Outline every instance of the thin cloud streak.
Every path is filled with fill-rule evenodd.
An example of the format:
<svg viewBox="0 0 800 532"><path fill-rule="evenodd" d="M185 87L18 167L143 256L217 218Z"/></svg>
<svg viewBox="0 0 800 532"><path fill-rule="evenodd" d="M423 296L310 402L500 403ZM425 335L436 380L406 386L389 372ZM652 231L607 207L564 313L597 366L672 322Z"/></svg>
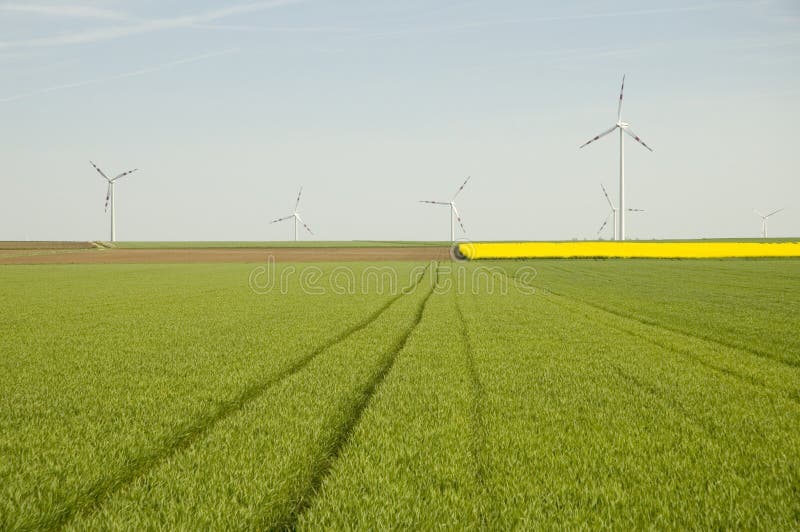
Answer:
<svg viewBox="0 0 800 532"><path fill-rule="evenodd" d="M111 76L74 82L43 88L3 98L0 98L0 103L4 103L14 101L33 96L63 90L82 87L126 78L134 77L159 71L168 70L177 66L185 64L230 54L241 51L237 48L232 48L215 52L211 52L179 59L166 63L161 64Z"/></svg>
<svg viewBox="0 0 800 532"><path fill-rule="evenodd" d="M468 22L446 26L435 26L426 28L408 29L402 29L391 31L370 33L362 36L364 38L382 38L417 33L436 33L444 31L459 31L477 29L494 26L524 24L542 22L558 22L576 20L588 20L609 18L641 16L714 10L726 6L720 2L695 6L673 7L631 10L602 13L596 13L569 15L560 15L524 18L504 19Z"/></svg>
<svg viewBox="0 0 800 532"><path fill-rule="evenodd" d="M118 20L127 19L129 15L119 12L87 6L79 5L48 5L26 4L4 4L0 6L0 11L15 13L56 17L97 19L112 20Z"/></svg>
<svg viewBox="0 0 800 532"><path fill-rule="evenodd" d="M219 31L242 32L265 32L288 33L355 33L361 31L353 28L329 26L309 26L305 27L299 26L295 27L289 26L261 26L239 25L209 24L197 24L190 26L194 29Z"/></svg>
<svg viewBox="0 0 800 532"><path fill-rule="evenodd" d="M210 22L232 16L260 11L298 3L303 0L266 0L262 1L222 8L195 14L171 18L147 20L126 26L119 26L91 31L87 31L40 38L8 42L0 42L0 50L16 48L58 46L91 43L116 39L131 36L172 29L189 28L196 25Z"/></svg>

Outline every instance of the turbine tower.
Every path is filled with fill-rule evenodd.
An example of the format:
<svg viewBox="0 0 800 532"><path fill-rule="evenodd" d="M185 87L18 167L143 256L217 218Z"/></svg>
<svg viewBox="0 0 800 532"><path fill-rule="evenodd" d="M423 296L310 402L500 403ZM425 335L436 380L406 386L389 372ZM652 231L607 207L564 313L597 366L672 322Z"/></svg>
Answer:
<svg viewBox="0 0 800 532"><path fill-rule="evenodd" d="M301 185L297 198L296 203L293 214L273 220L269 223L275 223L290 219L294 219L294 241L296 242L298 239L298 221L310 234L314 234L310 228L301 218L299 214L298 209L301 197L302 191L302 187Z"/></svg>
<svg viewBox="0 0 800 532"><path fill-rule="evenodd" d="M105 173L91 161L90 162L96 170L108 183L105 205L105 210L107 213L110 202L111 210L110 242L115 242L115 210L114 185L117 180L132 173L137 171L138 169L129 170L120 174L113 178L107 177Z"/></svg>
<svg viewBox="0 0 800 532"><path fill-rule="evenodd" d="M451 243L455 242L455 220L457 220L463 232L467 233L456 207L455 200L464 188L467 183L471 178L470 175L459 188L449 202L421 200L421 203L449 206L450 210L450 239Z"/></svg>
<svg viewBox="0 0 800 532"><path fill-rule="evenodd" d="M613 204L603 184L600 185L602 189L605 197L608 203L612 210L607 216L603 223L597 232L598 236L600 234L607 224L610 218L613 216L613 230L614 234L611 240L616 240L617 229L618 219L618 209ZM643 209L628 208L626 212L644 212Z"/></svg>
<svg viewBox="0 0 800 532"><path fill-rule="evenodd" d="M579 147L582 148L619 128L620 156L619 202L619 224L616 232L618 240L625 240L625 218L624 175L624 133L629 135L640 144L650 151L654 151L629 128L629 124L621 120L622 110L625 75L623 77L618 106L618 119L615 125L609 129L597 135Z"/></svg>
<svg viewBox="0 0 800 532"><path fill-rule="evenodd" d="M762 238L767 238L767 219L772 216L784 210L786 208L782 208L765 215L761 214L759 211L755 210L754 211L762 220Z"/></svg>

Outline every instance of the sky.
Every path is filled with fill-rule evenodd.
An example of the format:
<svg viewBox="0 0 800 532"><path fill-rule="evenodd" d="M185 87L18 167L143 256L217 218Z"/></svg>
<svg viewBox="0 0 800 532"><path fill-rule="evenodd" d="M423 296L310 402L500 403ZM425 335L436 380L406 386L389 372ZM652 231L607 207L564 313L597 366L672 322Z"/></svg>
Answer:
<svg viewBox="0 0 800 532"><path fill-rule="evenodd" d="M618 201L619 139L612 134L580 150L579 145L615 124L621 77L626 74L623 120L655 151L649 152L628 138L625 144L626 206L645 210L626 217L629 238L758 237L762 223L754 211L786 210L769 219L769 236L800 236L800 67L800 4L794 0L638 2L493 0L256 0L244 1L0 0L0 240L108 240L109 214L104 211L106 184L90 165L91 159L109 175L140 168L116 185L117 240L284 240L292 237L292 223L269 224L272 219L291 214L299 187L304 186L299 212L314 232L307 240L443 240L449 238L449 209L418 200L448 201L468 175L472 178L456 201L467 232L456 237L474 240L594 239L609 211L600 184ZM611 237L609 226L599 236Z"/></svg>

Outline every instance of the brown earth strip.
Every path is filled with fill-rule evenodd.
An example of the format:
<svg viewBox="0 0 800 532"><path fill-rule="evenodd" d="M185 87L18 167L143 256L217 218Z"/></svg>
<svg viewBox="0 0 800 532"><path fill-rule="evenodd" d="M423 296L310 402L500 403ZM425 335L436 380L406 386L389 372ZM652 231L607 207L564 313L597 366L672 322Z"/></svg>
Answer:
<svg viewBox="0 0 800 532"><path fill-rule="evenodd" d="M83 241L0 241L0 250L46 250L69 249L92 249L96 247L94 243Z"/></svg>
<svg viewBox="0 0 800 532"><path fill-rule="evenodd" d="M443 247L362 247L357 248L252 248L212 249L122 249L88 250L80 252L59 252L43 255L0 256L0 264L125 264L158 263L265 263L270 256L277 262L402 261L419 261L450 260L449 248Z"/></svg>

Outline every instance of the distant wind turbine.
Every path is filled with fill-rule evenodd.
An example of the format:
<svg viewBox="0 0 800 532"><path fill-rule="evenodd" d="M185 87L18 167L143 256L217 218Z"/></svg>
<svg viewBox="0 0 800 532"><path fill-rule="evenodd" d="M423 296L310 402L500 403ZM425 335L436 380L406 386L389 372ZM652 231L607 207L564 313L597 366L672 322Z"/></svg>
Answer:
<svg viewBox="0 0 800 532"><path fill-rule="evenodd" d="M108 182L107 195L106 194L105 209L107 213L110 202L111 216L110 241L115 243L115 208L114 185L117 180L132 173L137 171L138 169L129 170L120 174L113 178L107 177L105 173L91 161L90 162L92 165L101 176Z"/></svg>
<svg viewBox="0 0 800 532"><path fill-rule="evenodd" d="M608 203L612 210L607 216L601 226L597 232L598 236L606 226L610 218L613 216L613 235L612 240L616 240L618 217L618 209L613 204L604 186L605 185L600 184L602 189L605 197ZM626 212L644 212L643 209L628 208Z"/></svg>
<svg viewBox="0 0 800 532"><path fill-rule="evenodd" d="M294 219L294 241L298 241L298 221L310 234L314 234L310 228L301 218L299 214L298 209L301 197L302 191L302 186L301 186L297 197L296 204L294 209L293 214L273 220L269 223L275 223L283 221L290 219Z"/></svg>
<svg viewBox="0 0 800 532"><path fill-rule="evenodd" d="M450 210L450 241L455 242L455 220L457 220L463 232L467 233L456 207L455 200L464 188L467 183L471 178L470 175L459 188L449 202L421 200L421 203L449 206Z"/></svg>
<svg viewBox="0 0 800 532"><path fill-rule="evenodd" d="M765 215L761 214L759 211L755 210L754 211L762 220L762 238L767 238L767 219L772 216L784 210L786 208L782 208Z"/></svg>
<svg viewBox="0 0 800 532"><path fill-rule="evenodd" d="M629 135L640 144L650 151L654 151L629 128L629 124L621 120L625 76L623 76L618 107L618 119L615 125L609 129L599 134L579 147L579 149L584 147L619 128L620 152L620 169L619 192L619 224L615 233L618 240L625 240L625 217L624 174L624 141L623 132Z"/></svg>

